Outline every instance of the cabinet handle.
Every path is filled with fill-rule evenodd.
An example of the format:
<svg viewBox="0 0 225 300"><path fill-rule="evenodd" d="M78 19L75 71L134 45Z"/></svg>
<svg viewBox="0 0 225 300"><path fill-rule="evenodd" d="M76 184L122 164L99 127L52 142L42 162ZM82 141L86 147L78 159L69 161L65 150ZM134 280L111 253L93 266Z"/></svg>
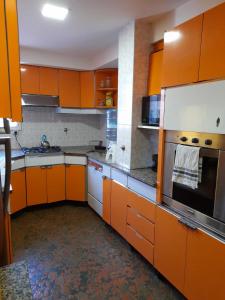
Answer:
<svg viewBox="0 0 225 300"><path fill-rule="evenodd" d="M47 169L51 169L53 167L51 166L47 166Z"/></svg>
<svg viewBox="0 0 225 300"><path fill-rule="evenodd" d="M190 229L196 231L194 230L198 230L198 227L196 226L192 223L186 219L185 218L181 218L177 220L179 221L178 222L182 224Z"/></svg>
<svg viewBox="0 0 225 300"><path fill-rule="evenodd" d="M138 238L143 240L143 238L139 233L135 232L137 237L138 237Z"/></svg>
<svg viewBox="0 0 225 300"><path fill-rule="evenodd" d="M41 169L46 169L48 167L44 166L40 166Z"/></svg>

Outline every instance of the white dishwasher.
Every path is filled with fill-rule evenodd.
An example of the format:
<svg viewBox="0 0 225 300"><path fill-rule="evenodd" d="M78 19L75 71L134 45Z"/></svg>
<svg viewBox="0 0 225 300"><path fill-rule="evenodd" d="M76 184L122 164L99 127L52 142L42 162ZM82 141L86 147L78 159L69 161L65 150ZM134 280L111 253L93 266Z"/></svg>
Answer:
<svg viewBox="0 0 225 300"><path fill-rule="evenodd" d="M94 161L88 161L88 202L89 206L93 208L101 217L103 214L103 177L106 176L110 177L110 167L106 166Z"/></svg>

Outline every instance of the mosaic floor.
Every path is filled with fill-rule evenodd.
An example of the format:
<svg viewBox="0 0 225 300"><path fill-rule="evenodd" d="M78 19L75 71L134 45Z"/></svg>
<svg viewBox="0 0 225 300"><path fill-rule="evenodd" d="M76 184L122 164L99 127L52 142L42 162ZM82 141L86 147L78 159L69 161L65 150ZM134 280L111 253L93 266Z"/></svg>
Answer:
<svg viewBox="0 0 225 300"><path fill-rule="evenodd" d="M109 227L88 207L80 207L67 204L59 206L46 208L38 208L33 211L27 211L12 219L12 230L15 262L25 260L28 266L29 276L34 299L52 299L105 300L117 300L121 299L128 300L136 299L145 300L174 300L183 298L170 284L158 277L154 269L115 232Z"/></svg>

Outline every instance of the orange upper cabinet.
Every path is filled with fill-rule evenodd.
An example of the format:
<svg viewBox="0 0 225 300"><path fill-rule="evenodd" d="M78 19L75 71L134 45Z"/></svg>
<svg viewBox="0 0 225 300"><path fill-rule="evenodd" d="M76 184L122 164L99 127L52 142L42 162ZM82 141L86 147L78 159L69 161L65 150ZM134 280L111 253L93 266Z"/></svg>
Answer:
<svg viewBox="0 0 225 300"><path fill-rule="evenodd" d="M95 107L94 85L94 72L92 71L83 71L81 72L80 73L80 83L81 95L80 93L81 99L81 107L84 108L91 108Z"/></svg>
<svg viewBox="0 0 225 300"><path fill-rule="evenodd" d="M119 233L124 237L126 237L126 217L127 205L126 207L127 202L127 198L129 194L129 191L123 186L119 184L114 181L112 181L111 190L111 226Z"/></svg>
<svg viewBox="0 0 225 300"><path fill-rule="evenodd" d="M59 93L58 88L58 69L52 68L40 67L40 94L58 96Z"/></svg>
<svg viewBox="0 0 225 300"><path fill-rule="evenodd" d="M188 231L186 227L178 222L178 218L174 215L168 212L161 208L157 207L156 213L155 236L155 253L154 264L157 270L161 273L179 290L183 292L184 288L185 270L186 253L187 241L187 237Z"/></svg>
<svg viewBox="0 0 225 300"><path fill-rule="evenodd" d="M149 78L149 82L148 95L156 95L161 93L161 89L162 73L163 54L163 50L160 50L160 51L153 53L150 56L150 61Z"/></svg>
<svg viewBox="0 0 225 300"><path fill-rule="evenodd" d="M47 194L46 190L47 180L47 175L46 168L44 167L31 167L26 169L26 176L27 196L27 205L34 205L38 204L47 203Z"/></svg>
<svg viewBox="0 0 225 300"><path fill-rule="evenodd" d="M77 71L66 70L60 69L59 72L59 87L60 105L61 107L72 108L79 108L80 106L80 73Z"/></svg>
<svg viewBox="0 0 225 300"><path fill-rule="evenodd" d="M86 170L85 166L79 165L66 165L66 199L68 200L81 201L85 201L86 199Z"/></svg>
<svg viewBox="0 0 225 300"><path fill-rule="evenodd" d="M21 65L21 85L22 93L25 94L39 94L40 88L40 78L39 67L27 65Z"/></svg>
<svg viewBox="0 0 225 300"><path fill-rule="evenodd" d="M225 244L209 235L203 231L199 230L193 231L189 230L187 246L187 250L185 291L185 295L188 299L193 300L200 300L198 299L210 300L214 299L219 300L224 300L225 296L224 277L225 279Z"/></svg>
<svg viewBox="0 0 225 300"><path fill-rule="evenodd" d="M103 180L103 218L106 223L111 224L111 181L112 183L111 179L107 178L104 177Z"/></svg>
<svg viewBox="0 0 225 300"><path fill-rule="evenodd" d="M50 203L65 200L65 165L57 165L53 166L48 166L47 169L47 193L48 203Z"/></svg>
<svg viewBox="0 0 225 300"><path fill-rule="evenodd" d="M225 15L225 3L224 3L208 11L204 14L203 27L202 42L200 64L199 79L200 81L221 78L225 78L225 41L224 43L225 27L224 17Z"/></svg>
<svg viewBox="0 0 225 300"><path fill-rule="evenodd" d="M6 30L5 8L5 6L4 1L0 1L0 29L1 27L0 34L0 54L1 52L0 59L0 111L0 118L10 118L11 116L11 108L10 97L9 80L8 59L7 47Z"/></svg>
<svg viewBox="0 0 225 300"><path fill-rule="evenodd" d="M0 35L0 98L0 118L11 118L15 121L22 121L21 106L20 74L19 67L19 49L18 32L17 13L16 0L12 0L6 1L2 0L0 4L0 28L1 26Z"/></svg>
<svg viewBox="0 0 225 300"><path fill-rule="evenodd" d="M201 41L202 29L203 15L200 15L178 26L171 32L166 34L164 40L163 66L162 79L162 87L167 87L180 85L197 82L198 81L199 65L200 55Z"/></svg>
<svg viewBox="0 0 225 300"><path fill-rule="evenodd" d="M25 169L19 169L21 170L13 171L11 177L11 182L13 189L12 193L10 195L10 209L11 213L14 213L26 207L26 184Z"/></svg>
<svg viewBox="0 0 225 300"><path fill-rule="evenodd" d="M21 89L20 68L20 64L19 41L18 23L17 10L17 0L5 0L6 18L7 33L8 49L9 68L10 80L10 84L11 106L11 118L15 121L22 121L21 97Z"/></svg>

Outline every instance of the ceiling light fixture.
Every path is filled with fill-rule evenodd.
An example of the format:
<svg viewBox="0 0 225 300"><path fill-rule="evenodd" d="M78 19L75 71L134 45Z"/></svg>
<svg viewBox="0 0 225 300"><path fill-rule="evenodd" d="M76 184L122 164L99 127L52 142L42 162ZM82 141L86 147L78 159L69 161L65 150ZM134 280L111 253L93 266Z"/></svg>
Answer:
<svg viewBox="0 0 225 300"><path fill-rule="evenodd" d="M54 19L63 21L67 16L69 11L67 8L61 7L46 3L43 7L42 10L42 14L45 18L46 17Z"/></svg>
<svg viewBox="0 0 225 300"><path fill-rule="evenodd" d="M165 43L169 43L173 42L177 40L181 37L181 35L179 31L167 31L169 32L165 32L164 35L164 41Z"/></svg>
<svg viewBox="0 0 225 300"><path fill-rule="evenodd" d="M22 67L20 68L21 72L25 72L26 70L27 69Z"/></svg>

